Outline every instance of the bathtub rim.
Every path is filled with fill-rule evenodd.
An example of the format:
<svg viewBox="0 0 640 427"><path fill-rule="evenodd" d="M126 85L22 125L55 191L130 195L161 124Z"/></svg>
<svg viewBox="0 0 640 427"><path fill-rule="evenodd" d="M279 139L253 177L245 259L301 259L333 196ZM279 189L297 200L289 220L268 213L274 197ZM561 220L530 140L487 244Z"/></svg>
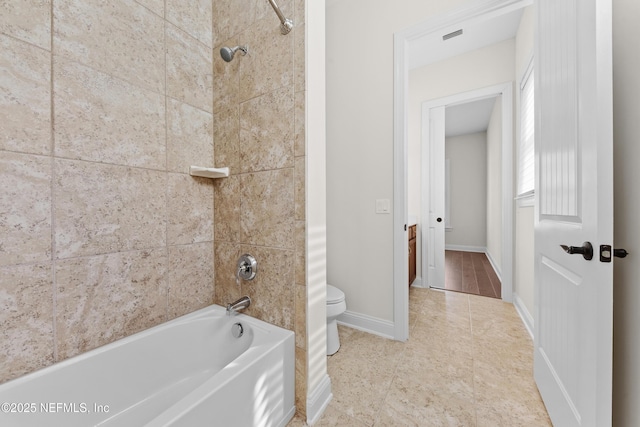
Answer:
<svg viewBox="0 0 640 427"><path fill-rule="evenodd" d="M0 393L9 391L13 388L45 375L50 372L59 370L125 345L129 344L175 325L179 325L188 323L211 316L227 316L225 308L216 304L212 304L195 311L175 318L127 336L39 369L0 384ZM253 335L255 345L262 345L268 342L281 342L290 334L294 332L242 313L236 313L229 317L238 321L247 323L260 332ZM272 339L266 339L266 335Z"/></svg>

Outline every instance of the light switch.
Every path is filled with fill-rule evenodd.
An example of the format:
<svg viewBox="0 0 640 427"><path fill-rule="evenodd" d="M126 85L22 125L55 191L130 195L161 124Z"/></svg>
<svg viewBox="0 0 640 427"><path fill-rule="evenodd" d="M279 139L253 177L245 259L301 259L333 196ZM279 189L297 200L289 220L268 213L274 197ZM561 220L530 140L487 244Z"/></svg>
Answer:
<svg viewBox="0 0 640 427"><path fill-rule="evenodd" d="M376 213L379 214L389 214L390 212L390 200L388 199L376 199Z"/></svg>

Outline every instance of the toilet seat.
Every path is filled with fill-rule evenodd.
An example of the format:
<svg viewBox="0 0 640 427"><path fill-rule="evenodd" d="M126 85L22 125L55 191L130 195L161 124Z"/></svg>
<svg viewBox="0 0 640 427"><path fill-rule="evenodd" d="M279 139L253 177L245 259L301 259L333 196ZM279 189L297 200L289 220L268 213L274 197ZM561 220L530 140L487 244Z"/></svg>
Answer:
<svg viewBox="0 0 640 427"><path fill-rule="evenodd" d="M331 285L327 285L327 304L337 304L344 301L345 299L345 294L339 289Z"/></svg>

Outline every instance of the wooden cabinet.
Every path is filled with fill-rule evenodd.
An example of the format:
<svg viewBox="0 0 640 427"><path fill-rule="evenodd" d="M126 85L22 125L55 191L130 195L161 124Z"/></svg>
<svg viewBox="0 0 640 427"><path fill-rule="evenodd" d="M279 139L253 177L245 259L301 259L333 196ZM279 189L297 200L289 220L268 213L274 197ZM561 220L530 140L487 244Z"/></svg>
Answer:
<svg viewBox="0 0 640 427"><path fill-rule="evenodd" d="M409 226L408 240L409 244L409 264L408 285L410 286L416 278L416 224Z"/></svg>

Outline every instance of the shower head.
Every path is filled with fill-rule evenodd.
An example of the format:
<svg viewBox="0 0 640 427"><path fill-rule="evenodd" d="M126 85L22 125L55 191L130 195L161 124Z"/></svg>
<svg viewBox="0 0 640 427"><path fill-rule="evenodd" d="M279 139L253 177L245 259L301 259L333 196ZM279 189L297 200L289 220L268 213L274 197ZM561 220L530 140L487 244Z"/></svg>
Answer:
<svg viewBox="0 0 640 427"><path fill-rule="evenodd" d="M220 50L220 54L223 60L227 62L231 62L233 60L235 53L239 50L242 54L243 56L247 54L248 50L247 46L243 46L237 46L232 48L226 47L222 47Z"/></svg>

